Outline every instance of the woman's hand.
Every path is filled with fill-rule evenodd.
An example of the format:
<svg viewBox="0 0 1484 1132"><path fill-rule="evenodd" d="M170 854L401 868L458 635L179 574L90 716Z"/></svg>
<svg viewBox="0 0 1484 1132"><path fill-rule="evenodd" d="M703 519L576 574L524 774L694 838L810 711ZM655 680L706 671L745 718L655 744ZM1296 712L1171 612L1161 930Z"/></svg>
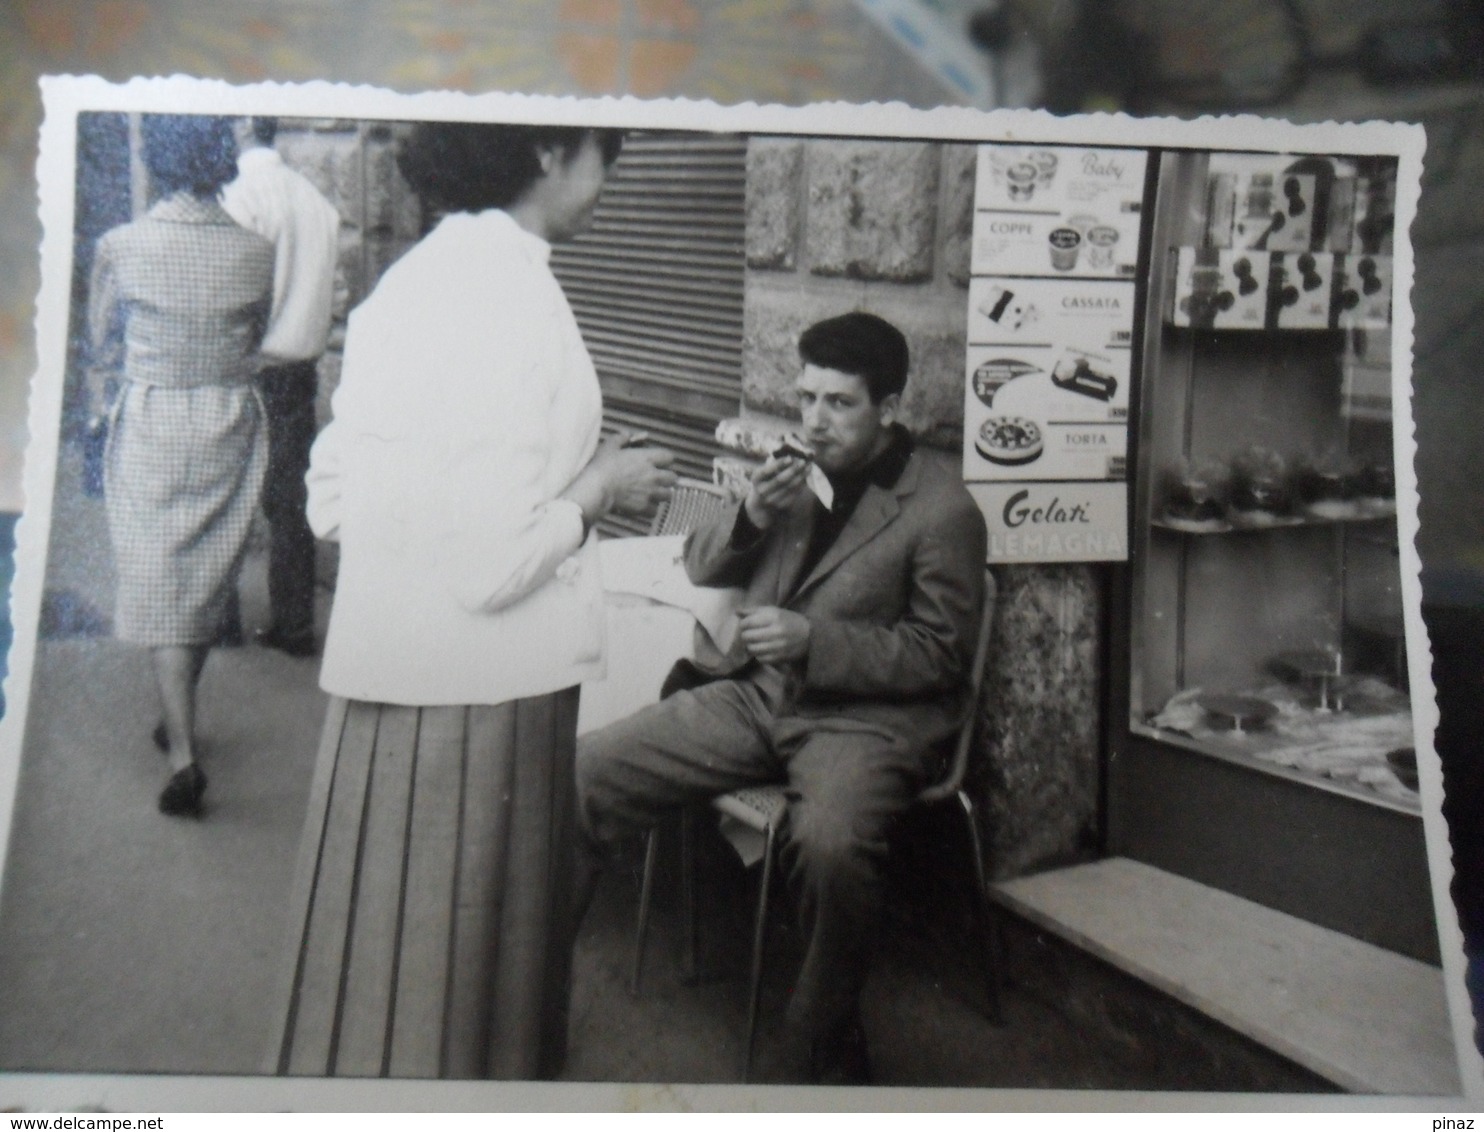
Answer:
<svg viewBox="0 0 1484 1132"><path fill-rule="evenodd" d="M649 445L633 446L626 441L615 445L605 466L612 502L610 510L627 515L643 515L672 495L678 476L671 468L676 458L674 451ZM606 457L601 447L594 461ZM613 445L620 439L614 436L607 444Z"/></svg>
<svg viewBox="0 0 1484 1132"><path fill-rule="evenodd" d="M676 455L667 449L645 445L642 436L621 430L603 441L592 459L564 493L562 497L578 503L588 526L612 512L630 515L642 515L670 496L679 476L671 469Z"/></svg>

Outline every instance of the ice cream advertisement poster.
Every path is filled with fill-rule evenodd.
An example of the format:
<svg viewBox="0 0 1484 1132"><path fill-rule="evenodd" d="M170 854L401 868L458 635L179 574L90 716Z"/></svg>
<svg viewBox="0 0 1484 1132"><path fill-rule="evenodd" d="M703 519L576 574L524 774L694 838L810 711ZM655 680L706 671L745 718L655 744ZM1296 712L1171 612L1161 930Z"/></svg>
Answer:
<svg viewBox="0 0 1484 1132"><path fill-rule="evenodd" d="M1137 269L1148 161L1143 149L986 145L979 147L965 365L963 473L986 515L991 533L990 560L1031 562L1119 560L1126 558L1128 423Z"/></svg>
<svg viewBox="0 0 1484 1132"><path fill-rule="evenodd" d="M965 479L970 482L1000 482L1025 479L1121 481L1125 476L1134 287L1131 283L1006 279L974 278L970 288L969 341L966 356L963 461Z"/></svg>
<svg viewBox="0 0 1484 1132"><path fill-rule="evenodd" d="M969 395L965 404L966 422L982 412L1005 411L1034 404L1054 417L1088 423L1124 423L1128 416L1129 351L1100 352L1067 347L974 345L967 350L967 382Z"/></svg>
<svg viewBox="0 0 1484 1132"><path fill-rule="evenodd" d="M971 278L969 289L968 340L971 345L1042 346L1066 346L1102 352L1127 352L1131 345L1135 298L1135 284L1115 281L1012 278L991 275Z"/></svg>
<svg viewBox="0 0 1484 1132"><path fill-rule="evenodd" d="M1127 559L1127 499L1122 483L1023 483L989 484L968 484L970 492L989 522L989 561L1007 563L1123 561Z"/></svg>
<svg viewBox="0 0 1484 1132"><path fill-rule="evenodd" d="M972 259L973 274L1062 275L1069 277L1132 278L1136 270L1147 158L1143 150L988 145L981 147L978 161Z"/></svg>
<svg viewBox="0 0 1484 1132"><path fill-rule="evenodd" d="M1038 395L1040 383L1033 379L1019 379L998 392L995 405L966 410L964 464L977 472L968 482L1005 482L1026 479L1032 468L1036 480L1075 481L1123 481L1126 475L1127 425L1124 421L1099 421L1053 412Z"/></svg>

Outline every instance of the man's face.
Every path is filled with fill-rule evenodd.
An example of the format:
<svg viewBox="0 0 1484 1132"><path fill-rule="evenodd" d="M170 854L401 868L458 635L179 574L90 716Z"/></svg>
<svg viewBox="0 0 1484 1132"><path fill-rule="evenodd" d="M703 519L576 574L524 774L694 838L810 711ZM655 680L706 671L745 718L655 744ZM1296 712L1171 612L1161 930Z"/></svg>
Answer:
<svg viewBox="0 0 1484 1132"><path fill-rule="evenodd" d="M802 417L804 437L813 449L817 465L827 473L847 472L860 468L886 448L890 438L889 427L894 421L899 402L898 394L887 395L880 403L872 403L866 381L856 375L807 363L795 385Z"/></svg>

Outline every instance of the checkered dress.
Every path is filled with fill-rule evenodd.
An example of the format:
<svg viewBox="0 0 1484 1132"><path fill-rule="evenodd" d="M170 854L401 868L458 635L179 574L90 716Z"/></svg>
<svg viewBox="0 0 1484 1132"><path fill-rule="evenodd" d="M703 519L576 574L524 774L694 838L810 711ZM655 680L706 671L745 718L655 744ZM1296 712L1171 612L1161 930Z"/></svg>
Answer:
<svg viewBox="0 0 1484 1132"><path fill-rule="evenodd" d="M158 203L141 219L108 232L97 246L88 312L95 367L116 373L123 381L111 409L105 465L106 508L118 573L114 631L120 639L151 646L205 644L215 637L241 565L267 464L267 438L253 367L270 301L274 258L272 244L236 225L218 205L180 193Z"/></svg>

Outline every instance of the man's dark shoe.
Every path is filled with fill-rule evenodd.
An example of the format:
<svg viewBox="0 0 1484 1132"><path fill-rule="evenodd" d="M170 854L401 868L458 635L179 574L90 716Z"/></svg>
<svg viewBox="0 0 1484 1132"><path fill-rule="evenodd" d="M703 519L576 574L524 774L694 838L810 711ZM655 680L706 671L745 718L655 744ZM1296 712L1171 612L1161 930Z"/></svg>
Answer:
<svg viewBox="0 0 1484 1132"><path fill-rule="evenodd" d="M255 643L263 647L272 648L294 657L303 658L317 655L318 647L313 633L291 634L282 633L275 626L258 631L254 636Z"/></svg>

